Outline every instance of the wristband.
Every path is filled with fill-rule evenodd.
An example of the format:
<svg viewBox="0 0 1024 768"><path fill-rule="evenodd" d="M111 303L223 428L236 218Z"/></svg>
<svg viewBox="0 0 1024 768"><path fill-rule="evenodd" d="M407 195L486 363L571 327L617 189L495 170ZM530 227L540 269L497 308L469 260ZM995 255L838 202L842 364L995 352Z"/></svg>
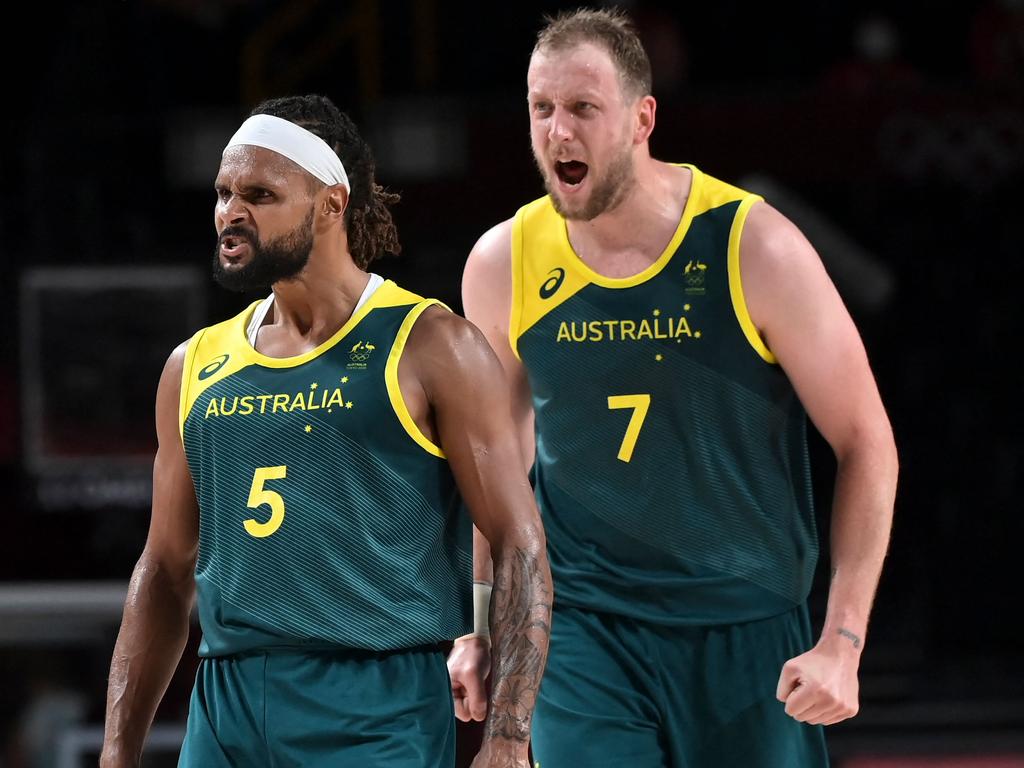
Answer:
<svg viewBox="0 0 1024 768"><path fill-rule="evenodd" d="M474 581L473 588L473 630L470 636L482 637L488 639L490 638L489 621L489 613L492 585L486 582Z"/></svg>

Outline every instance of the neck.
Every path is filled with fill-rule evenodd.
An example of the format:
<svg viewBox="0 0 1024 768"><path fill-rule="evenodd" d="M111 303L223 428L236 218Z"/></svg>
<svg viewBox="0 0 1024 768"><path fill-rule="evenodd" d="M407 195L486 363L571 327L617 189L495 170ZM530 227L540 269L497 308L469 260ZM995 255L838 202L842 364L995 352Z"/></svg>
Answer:
<svg viewBox="0 0 1024 768"><path fill-rule="evenodd" d="M589 221L569 220L567 224L569 239L577 253L584 257L592 253L604 253L639 252L653 260L659 256L676 230L689 195L691 173L688 169L670 165L653 159L648 154L637 161L631 186L619 204Z"/></svg>
<svg viewBox="0 0 1024 768"><path fill-rule="evenodd" d="M353 310L369 279L369 274L356 266L346 248L335 249L335 253L318 253L315 247L306 267L296 278L274 284L273 323L289 333L308 338L317 343L327 339L351 317Z"/></svg>

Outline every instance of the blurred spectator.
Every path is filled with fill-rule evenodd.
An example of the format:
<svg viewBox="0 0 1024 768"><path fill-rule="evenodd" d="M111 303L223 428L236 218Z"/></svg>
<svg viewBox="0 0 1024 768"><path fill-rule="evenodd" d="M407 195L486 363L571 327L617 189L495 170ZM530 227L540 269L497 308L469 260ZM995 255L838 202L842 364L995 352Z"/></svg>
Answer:
<svg viewBox="0 0 1024 768"><path fill-rule="evenodd" d="M1007 90L1024 87L1024 0L990 0L979 9L972 22L969 41L971 66L975 79L982 84Z"/></svg>
<svg viewBox="0 0 1024 768"><path fill-rule="evenodd" d="M900 33L893 21L883 15L871 15L863 19L854 30L852 41L852 55L829 70L823 78L823 85L826 92L856 99L915 88L921 85L922 78L918 70L902 57Z"/></svg>

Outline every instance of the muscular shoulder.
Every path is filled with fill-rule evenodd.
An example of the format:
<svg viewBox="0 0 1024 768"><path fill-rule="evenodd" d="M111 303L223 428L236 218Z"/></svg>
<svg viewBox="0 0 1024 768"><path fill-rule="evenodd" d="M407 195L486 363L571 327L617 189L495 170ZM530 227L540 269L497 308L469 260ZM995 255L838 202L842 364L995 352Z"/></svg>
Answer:
<svg viewBox="0 0 1024 768"><path fill-rule="evenodd" d="M433 306L424 311L416 323L410 335L407 351L421 385L428 394L437 387L449 386L491 365L494 355L486 339L474 324L462 317L441 307Z"/></svg>
<svg viewBox="0 0 1024 768"><path fill-rule="evenodd" d="M467 263L467 271L472 265L484 268L500 268L509 266L511 255L512 228L514 219L510 218L496 225L485 232L477 241L470 253Z"/></svg>
<svg viewBox="0 0 1024 768"><path fill-rule="evenodd" d="M758 202L751 208L743 229L740 248L740 263L744 294L753 320L760 327L778 307L787 305L791 300L801 302L807 299L807 293L821 288L828 278L817 252L795 224L768 203Z"/></svg>
<svg viewBox="0 0 1024 768"><path fill-rule="evenodd" d="M180 389L181 379L183 374L190 339L181 343L172 350L166 361L160 380L161 387L172 388L175 392Z"/></svg>
<svg viewBox="0 0 1024 768"><path fill-rule="evenodd" d="M810 244L794 223L766 202L757 202L751 208L744 226L741 242L741 254L744 264L744 269L773 270L792 268L810 259L817 261L817 256Z"/></svg>
<svg viewBox="0 0 1024 768"><path fill-rule="evenodd" d="M473 248L466 262L462 282L462 297L465 314L485 332L492 343L498 344L507 332L512 290L512 237L513 219L509 219L493 227L481 236Z"/></svg>
<svg viewBox="0 0 1024 768"><path fill-rule="evenodd" d="M158 435L163 442L171 435L177 434L182 380L189 342L185 341L178 345L170 354L162 371L157 389L156 406L156 412Z"/></svg>
<svg viewBox="0 0 1024 768"><path fill-rule="evenodd" d="M407 374L423 392L432 408L448 410L473 407L473 402L479 399L480 387L493 387L503 383L500 377L501 367L487 341L476 327L466 319L441 307L433 306L425 309L413 328L402 362Z"/></svg>
<svg viewBox="0 0 1024 768"><path fill-rule="evenodd" d="M192 339L187 339L179 344L171 351L164 366L168 369L174 368L179 375L182 371L189 344Z"/></svg>
<svg viewBox="0 0 1024 768"><path fill-rule="evenodd" d="M479 344L488 344L474 324L459 315L440 306L427 307L417 321L410 335L409 346L417 351L417 356L437 356L452 363L452 358Z"/></svg>

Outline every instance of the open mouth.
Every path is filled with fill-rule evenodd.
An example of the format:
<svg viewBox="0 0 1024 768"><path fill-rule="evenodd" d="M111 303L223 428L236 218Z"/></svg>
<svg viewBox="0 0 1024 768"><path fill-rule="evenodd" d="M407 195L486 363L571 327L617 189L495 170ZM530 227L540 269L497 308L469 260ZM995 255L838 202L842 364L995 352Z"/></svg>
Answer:
<svg viewBox="0 0 1024 768"><path fill-rule="evenodd" d="M570 186L576 186L580 184L588 174L588 165L579 161L572 160L563 162L559 161L555 161L555 171L560 181Z"/></svg>
<svg viewBox="0 0 1024 768"><path fill-rule="evenodd" d="M249 244L248 238L238 235L229 235L227 236L222 236L220 249L222 254L227 258L232 259L240 257Z"/></svg>

